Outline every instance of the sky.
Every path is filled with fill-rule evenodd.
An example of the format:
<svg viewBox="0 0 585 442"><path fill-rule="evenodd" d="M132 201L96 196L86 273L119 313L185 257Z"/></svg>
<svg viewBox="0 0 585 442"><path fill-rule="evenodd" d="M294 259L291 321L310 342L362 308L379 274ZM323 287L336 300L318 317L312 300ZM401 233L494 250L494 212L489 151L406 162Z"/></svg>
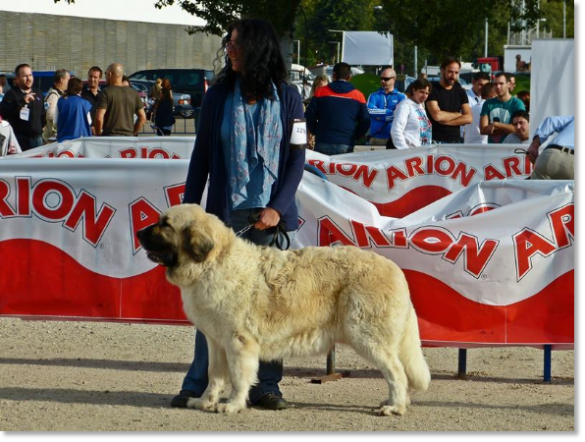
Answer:
<svg viewBox="0 0 585 442"><path fill-rule="evenodd" d="M205 21L189 14L176 5L159 10L154 7L155 0L75 0L75 3L70 5L64 0L56 4L51 0L0 0L0 10L4 11L60 15L104 19L184 25L196 26L205 24Z"/></svg>

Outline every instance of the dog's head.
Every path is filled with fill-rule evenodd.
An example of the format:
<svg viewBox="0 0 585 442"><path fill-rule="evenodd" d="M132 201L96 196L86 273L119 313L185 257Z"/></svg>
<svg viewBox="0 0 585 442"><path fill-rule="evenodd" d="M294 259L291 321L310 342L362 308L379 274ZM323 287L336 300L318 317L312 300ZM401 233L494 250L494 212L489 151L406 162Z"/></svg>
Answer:
<svg viewBox="0 0 585 442"><path fill-rule="evenodd" d="M137 232L138 240L147 253L148 258L154 262L170 269L180 266L203 263L217 256L233 234L218 218L205 212L200 206L192 204L183 204L171 208L161 215L157 223Z"/></svg>

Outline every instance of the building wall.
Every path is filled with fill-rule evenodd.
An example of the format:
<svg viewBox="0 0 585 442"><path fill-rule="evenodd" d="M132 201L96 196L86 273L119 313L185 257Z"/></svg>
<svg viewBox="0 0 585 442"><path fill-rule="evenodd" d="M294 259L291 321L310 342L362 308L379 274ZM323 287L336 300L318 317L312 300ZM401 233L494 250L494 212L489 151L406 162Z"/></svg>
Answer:
<svg viewBox="0 0 585 442"><path fill-rule="evenodd" d="M213 62L221 42L220 37L198 33L190 35L185 31L187 26L73 17L0 11L0 40L2 44L0 52L0 71L12 71L19 63L28 63L36 70L53 70L61 68L68 69L78 76L84 77L88 69L95 64L104 70L110 63L117 62L122 63L126 73L130 74L138 70L156 68L198 68L213 69Z"/></svg>

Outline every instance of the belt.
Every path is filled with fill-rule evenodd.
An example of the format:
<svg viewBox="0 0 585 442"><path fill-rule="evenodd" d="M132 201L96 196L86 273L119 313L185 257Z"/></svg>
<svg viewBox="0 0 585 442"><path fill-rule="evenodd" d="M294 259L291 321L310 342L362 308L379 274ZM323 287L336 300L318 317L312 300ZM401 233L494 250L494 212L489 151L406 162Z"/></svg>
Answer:
<svg viewBox="0 0 585 442"><path fill-rule="evenodd" d="M574 149L554 144L555 145L550 145L546 147L554 149L559 150L562 152L568 153L569 154L574 155Z"/></svg>

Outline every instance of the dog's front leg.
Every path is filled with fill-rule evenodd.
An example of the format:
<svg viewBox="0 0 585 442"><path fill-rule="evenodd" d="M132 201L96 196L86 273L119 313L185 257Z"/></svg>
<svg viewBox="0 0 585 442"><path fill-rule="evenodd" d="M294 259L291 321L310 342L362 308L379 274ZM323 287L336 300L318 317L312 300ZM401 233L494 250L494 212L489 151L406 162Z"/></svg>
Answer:
<svg viewBox="0 0 585 442"><path fill-rule="evenodd" d="M257 375L259 364L259 357L260 353L258 343L250 338L239 335L235 335L232 340L226 348L226 354L232 390L229 398L226 404L218 404L218 411L229 414L236 413L246 408L246 402L250 388L257 382Z"/></svg>
<svg viewBox="0 0 585 442"><path fill-rule="evenodd" d="M188 400L187 405L190 408L194 408L204 410L216 410L219 400L219 396L226 380L228 375L227 366L227 362L224 349L211 339L207 337L209 359L208 374L208 385L201 398L192 398Z"/></svg>

